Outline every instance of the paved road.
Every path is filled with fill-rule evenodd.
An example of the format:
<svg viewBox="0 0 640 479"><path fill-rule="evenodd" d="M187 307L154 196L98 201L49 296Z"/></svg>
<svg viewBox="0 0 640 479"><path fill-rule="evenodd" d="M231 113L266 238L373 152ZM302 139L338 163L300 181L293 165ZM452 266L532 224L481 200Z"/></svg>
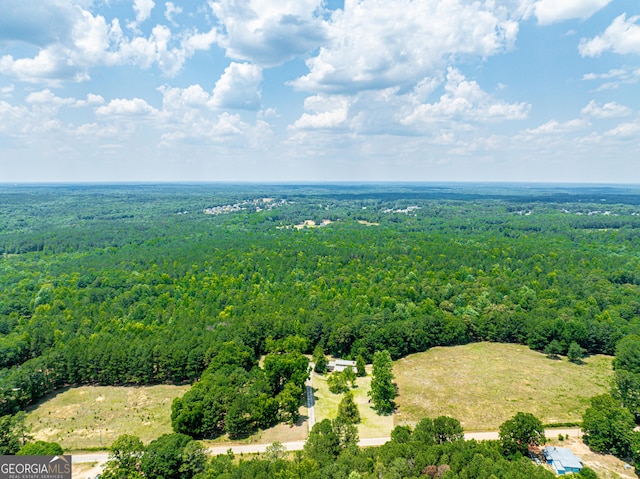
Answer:
<svg viewBox="0 0 640 479"><path fill-rule="evenodd" d="M102 463L106 462L108 458L108 452L98 452L96 453L92 453L72 455L72 463L94 463L92 462Z"/></svg>
<svg viewBox="0 0 640 479"><path fill-rule="evenodd" d="M232 445L210 447L206 451L211 455L217 455L226 454L230 448L234 454L249 454L264 453L266 449L270 444L246 444L244 445ZM92 454L72 455L72 463L103 462L107 460L107 453L90 453ZM580 428L554 428L545 430L546 436L550 438L555 438L560 434L574 437L582 435ZM499 438L499 433L495 431L481 432L465 433L465 440L495 440ZM364 438L360 440L359 445L365 447L379 446L389 441L390 437L382 437L378 438ZM303 449L305 441L284 442L283 445L288 451L295 451Z"/></svg>
<svg viewBox="0 0 640 479"><path fill-rule="evenodd" d="M315 403L312 384L313 366L314 363L310 363L310 369L309 378L306 382L306 392L308 415L308 427L310 433L311 430L316 421L315 420Z"/></svg>

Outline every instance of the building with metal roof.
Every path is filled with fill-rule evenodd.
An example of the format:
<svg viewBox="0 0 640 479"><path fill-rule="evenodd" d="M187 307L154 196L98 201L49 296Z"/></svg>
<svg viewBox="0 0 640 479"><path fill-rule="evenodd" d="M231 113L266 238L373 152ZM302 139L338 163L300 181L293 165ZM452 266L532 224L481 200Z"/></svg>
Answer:
<svg viewBox="0 0 640 479"><path fill-rule="evenodd" d="M551 446L544 448L543 453L548 462L553 468L557 474L562 475L570 473L578 473L583 467L583 465L579 458L573 454L573 452L566 448L561 448L554 446Z"/></svg>

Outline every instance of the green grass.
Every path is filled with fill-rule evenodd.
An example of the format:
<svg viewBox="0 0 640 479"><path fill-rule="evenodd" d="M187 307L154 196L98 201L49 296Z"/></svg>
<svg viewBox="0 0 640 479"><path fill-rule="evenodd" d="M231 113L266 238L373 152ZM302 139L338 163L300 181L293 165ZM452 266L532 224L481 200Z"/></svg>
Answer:
<svg viewBox="0 0 640 479"><path fill-rule="evenodd" d="M171 405L174 398L182 396L191 386L158 385L145 387L82 387L63 390L37 405L28 413L27 422L35 439L58 442L65 450L79 450L89 448L106 448L121 434L132 434L140 437L143 442L147 443L163 434L172 432L170 422Z"/></svg>
<svg viewBox="0 0 640 479"><path fill-rule="evenodd" d="M579 422L591 396L608 392L612 369L612 358L600 355L588 357L582 365L571 364L565 359L553 360L522 345L487 343L474 343L468 345L453 347L439 347L401 359L393 364L399 396L395 399L400 409L395 422L413 424L424 417L451 416L457 418L467 431L497 430L501 423L510 418L519 411L532 413L545 424Z"/></svg>
<svg viewBox="0 0 640 479"><path fill-rule="evenodd" d="M358 377L356 383L357 387L352 390L355 402L358 407L361 417L361 422L358 426L359 438L381 437L385 437L389 436L394 426L393 416L379 416L372 408L367 395L370 388L371 381L370 370L369 375L365 377ZM338 406L342 398L342 394L334 394L330 392L326 381L327 375L321 376L314 373L312 379L312 383L314 390L316 423L326 418L333 419L337 416Z"/></svg>

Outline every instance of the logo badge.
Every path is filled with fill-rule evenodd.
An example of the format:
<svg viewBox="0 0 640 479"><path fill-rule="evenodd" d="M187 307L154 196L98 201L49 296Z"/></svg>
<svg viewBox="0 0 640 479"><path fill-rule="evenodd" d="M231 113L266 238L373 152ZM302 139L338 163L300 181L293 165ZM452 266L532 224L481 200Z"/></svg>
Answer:
<svg viewBox="0 0 640 479"><path fill-rule="evenodd" d="M62 456L0 456L0 479L72 479L72 463L70 454Z"/></svg>

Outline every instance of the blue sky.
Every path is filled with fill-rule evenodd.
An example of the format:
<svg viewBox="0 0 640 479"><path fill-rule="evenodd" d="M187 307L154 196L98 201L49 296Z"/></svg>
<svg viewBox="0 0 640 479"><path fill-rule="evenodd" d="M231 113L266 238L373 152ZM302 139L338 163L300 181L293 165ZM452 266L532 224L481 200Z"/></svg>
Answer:
<svg viewBox="0 0 640 479"><path fill-rule="evenodd" d="M153 181L484 181L640 183L640 3L636 0L249 0L172 1L143 0L0 0L0 182Z"/></svg>

